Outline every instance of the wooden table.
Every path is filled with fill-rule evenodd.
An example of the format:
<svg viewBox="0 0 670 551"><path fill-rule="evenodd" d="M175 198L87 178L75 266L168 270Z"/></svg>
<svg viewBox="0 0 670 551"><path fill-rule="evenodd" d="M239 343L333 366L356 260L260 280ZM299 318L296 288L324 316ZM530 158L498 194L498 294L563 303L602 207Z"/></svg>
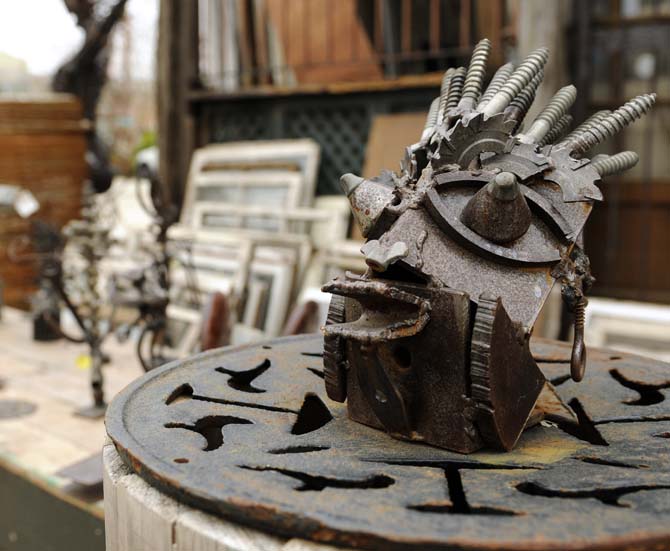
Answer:
<svg viewBox="0 0 670 551"><path fill-rule="evenodd" d="M5 307L0 322L0 349L2 353L0 364L0 408L11 400L27 402L36 407L33 413L15 418L0 418L0 515L0 549L36 549L59 549L104 549L104 517L101 486L81 487L55 473L100 451L106 439L103 419L93 420L75 416L75 410L90 403L89 371L77 366L77 359L86 352L86 346L62 341L40 343L32 340L32 323L27 313ZM112 336L103 348L111 356L111 363L104 367L105 392L108 402L128 383L143 373L131 343L118 344Z"/></svg>

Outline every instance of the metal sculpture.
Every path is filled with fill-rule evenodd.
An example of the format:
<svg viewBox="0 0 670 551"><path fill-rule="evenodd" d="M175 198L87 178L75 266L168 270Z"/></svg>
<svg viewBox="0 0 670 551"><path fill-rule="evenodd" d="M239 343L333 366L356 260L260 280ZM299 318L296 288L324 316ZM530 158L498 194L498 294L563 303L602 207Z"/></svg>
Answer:
<svg viewBox="0 0 670 551"><path fill-rule="evenodd" d="M97 131L97 108L102 91L107 81L107 70L110 58L109 37L116 25L123 19L127 0L118 0L111 5L102 6L109 3L92 0L64 0L65 7L75 18L77 24L84 32L84 40L80 50L65 62L57 71L52 80L52 90L56 92L70 93L77 97L81 102L84 117L91 123L87 136L87 162L91 171L91 181L96 192L100 193L105 191L111 186L113 174L110 164L108 148L101 139Z"/></svg>
<svg viewBox="0 0 670 551"><path fill-rule="evenodd" d="M38 289L31 299L31 303L33 319L33 339L37 341L51 341L61 339L62 331L60 324L60 299L53 282L52 274L62 274L62 254L65 244L65 240L58 229L40 220L36 220L31 225L31 236L29 240L32 244L35 255L22 255L24 261L31 260L38 262ZM13 255L17 260L21 260L21 255Z"/></svg>
<svg viewBox="0 0 670 551"><path fill-rule="evenodd" d="M90 369L93 404L77 411L78 415L94 418L103 416L106 409L104 394L102 366L106 359L102 349L102 344L110 329L104 329L101 314L103 300L98 291L99 281L98 266L110 246L109 229L98 222L98 207L94 199L93 191L91 185L86 185L80 219L71 221L64 227L63 232L69 246L75 249L84 262L82 271L63 280L62 273L54 272L51 276L53 284L61 299L76 321L84 337L79 339L65 335L68 340L86 343L89 347ZM78 295L79 299L75 304L72 295Z"/></svg>
<svg viewBox="0 0 670 551"><path fill-rule="evenodd" d="M179 213L166 196L165 189L158 178L157 167L142 163L138 169L136 184L138 202L152 220L151 231L155 239L146 250L150 257L150 262L141 268L113 276L112 302L114 306L137 309L138 315L132 322L118 327L116 333L120 341L126 341L135 327L139 330L136 347L137 357L144 370L149 371L173 359L166 352L169 339L167 328L167 309L169 302L171 254L168 247L167 231L176 220ZM140 186L143 179L149 180L149 201L142 194Z"/></svg>
<svg viewBox="0 0 670 551"><path fill-rule="evenodd" d="M510 63L499 69L482 95L482 86L490 44L485 38L476 46L469 67L447 70L439 97L432 102L421 141L408 147L399 174L387 171L370 180L347 174L340 181L366 241L362 249L369 269L361 278L350 274L323 287L333 295L325 331L325 385L330 399L348 402L349 416L358 422L385 430L397 438L419 441L467 454L485 446L511 450L525 427L542 418L535 405L547 383L528 350L534 323L553 285L560 281L564 300L575 315L575 331L570 368L572 380L581 381L587 360L583 336L585 295L592 283L588 259L580 245L580 237L594 203L603 199L597 184L602 177L633 167L639 158L632 152L588 159L586 153L648 111L654 103L655 94L640 95L613 112L599 112L563 138L572 120L568 112L577 95L573 85L560 89L536 118L523 129L523 123L541 80L549 50L541 48L530 54L515 70Z"/></svg>
<svg viewBox="0 0 670 551"><path fill-rule="evenodd" d="M33 327L35 340L51 340L62 338L75 343L86 343L89 347L91 382L93 404L77 411L78 415L94 418L103 416L107 405L104 399L102 365L108 360L102 351L102 343L109 333L108 320L103 320L100 314L104 300L99 293L99 278L98 265L110 246L109 230L99 222L98 207L94 198L94 187L89 180L84 186L81 219L72 220L60 231L40 221L32 221L32 239L27 236L21 236L10 244L8 255L13 262L39 262L39 290L33 298ZM60 320L61 301L70 313L81 331L81 336L71 335L61 327ZM64 269L65 248L73 250L82 262L68 270Z"/></svg>

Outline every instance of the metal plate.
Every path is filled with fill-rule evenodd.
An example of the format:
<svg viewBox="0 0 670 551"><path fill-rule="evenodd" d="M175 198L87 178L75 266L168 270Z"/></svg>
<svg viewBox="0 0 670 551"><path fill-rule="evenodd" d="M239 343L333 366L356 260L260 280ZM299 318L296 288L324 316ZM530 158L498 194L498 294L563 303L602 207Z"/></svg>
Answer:
<svg viewBox="0 0 670 551"><path fill-rule="evenodd" d="M392 439L383 433L346 419L346 405L330 401L325 394L321 362L322 338L317 335L276 340L266 344L213 351L151 371L125 389L112 403L107 414L107 430L128 466L153 485L181 501L271 533L373 549L405 549L428 545L432 549L563 549L612 548L659 549L670 544L670 406L666 398L670 384L670 366L650 359L590 349L586 380L577 385L568 379L569 346L537 340L532 350L541 367L580 421L545 422L525 432L514 451L508 453L487 451L464 455Z"/></svg>

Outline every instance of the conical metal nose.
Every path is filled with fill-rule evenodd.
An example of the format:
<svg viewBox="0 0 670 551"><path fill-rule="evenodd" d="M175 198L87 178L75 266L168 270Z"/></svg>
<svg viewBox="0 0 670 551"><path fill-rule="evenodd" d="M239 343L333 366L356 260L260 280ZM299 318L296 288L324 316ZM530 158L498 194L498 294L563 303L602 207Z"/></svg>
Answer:
<svg viewBox="0 0 670 551"><path fill-rule="evenodd" d="M467 227L486 239L494 243L506 243L517 239L524 235L530 226L532 219L532 214L520 189L516 176L508 172L501 172L471 198L462 211L461 220Z"/></svg>
<svg viewBox="0 0 670 551"><path fill-rule="evenodd" d="M364 178L351 173L347 173L340 177L340 185L343 191L347 196L351 195L356 188L364 181Z"/></svg>
<svg viewBox="0 0 670 551"><path fill-rule="evenodd" d="M374 180L366 179L360 177L353 174L346 174L339 179L343 190L346 194L355 219L360 229L363 236L366 236L373 226L385 207L389 205L393 198L393 187Z"/></svg>
<svg viewBox="0 0 670 551"><path fill-rule="evenodd" d="M497 199L504 201L510 201L516 199L520 192L516 176L509 172L501 172L495 176L489 186L491 194Z"/></svg>

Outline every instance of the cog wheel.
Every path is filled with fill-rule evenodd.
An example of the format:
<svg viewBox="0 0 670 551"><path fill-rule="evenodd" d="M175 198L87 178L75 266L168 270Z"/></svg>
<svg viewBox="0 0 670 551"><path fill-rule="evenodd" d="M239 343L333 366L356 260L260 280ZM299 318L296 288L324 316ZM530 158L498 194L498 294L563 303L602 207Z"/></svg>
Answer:
<svg viewBox="0 0 670 551"><path fill-rule="evenodd" d="M490 446L510 451L514 446L527 423L546 380L531 356L527 338L520 337L521 325L511 321L500 299L483 294L479 299L472 332L470 369L471 385L471 397L474 402L476 413L475 423L483 438ZM515 407L509 408L509 396L518 396Z"/></svg>
<svg viewBox="0 0 670 551"><path fill-rule="evenodd" d="M347 365L344 347L345 343L341 336L324 335L324 355L323 360L325 380L325 385L328 396L333 400L339 402L344 402L347 394ZM330 303L326 321L326 325L331 325L345 322L345 297L333 294Z"/></svg>

